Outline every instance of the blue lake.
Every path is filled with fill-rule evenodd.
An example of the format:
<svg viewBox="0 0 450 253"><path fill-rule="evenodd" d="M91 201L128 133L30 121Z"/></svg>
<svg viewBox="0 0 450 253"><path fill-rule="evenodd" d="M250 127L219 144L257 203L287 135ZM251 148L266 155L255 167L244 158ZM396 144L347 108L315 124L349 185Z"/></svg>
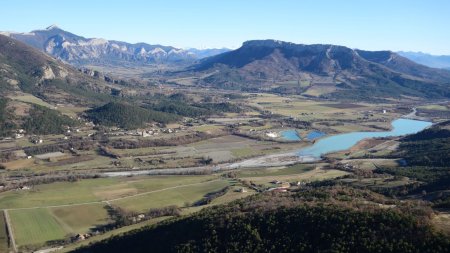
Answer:
<svg viewBox="0 0 450 253"><path fill-rule="evenodd" d="M313 140L317 139L326 135L327 134L319 131L311 131L311 132L307 134L306 138L308 139L306 140Z"/></svg>
<svg viewBox="0 0 450 253"><path fill-rule="evenodd" d="M315 157L319 157L322 155L327 153L340 151L348 149L353 146L358 142L366 138L386 137L390 137L399 136L416 133L432 125L431 122L422 121L406 119L397 119L391 123L393 127L391 131L383 132L356 132L341 134L324 138L319 140L313 145L302 149L298 151L298 155L302 155L303 156L307 155Z"/></svg>
<svg viewBox="0 0 450 253"><path fill-rule="evenodd" d="M296 130L285 130L280 133L282 138L286 140L293 141L297 141L301 140L301 139Z"/></svg>

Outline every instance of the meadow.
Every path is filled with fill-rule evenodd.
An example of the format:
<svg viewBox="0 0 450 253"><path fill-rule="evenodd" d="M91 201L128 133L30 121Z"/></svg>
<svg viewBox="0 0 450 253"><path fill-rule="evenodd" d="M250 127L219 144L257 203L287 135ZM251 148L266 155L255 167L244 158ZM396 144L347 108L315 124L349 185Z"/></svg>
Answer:
<svg viewBox="0 0 450 253"><path fill-rule="evenodd" d="M13 228L16 242L19 248L39 248L49 241L66 239L70 235L87 233L96 227L108 223L110 218L105 208L107 203L124 208L130 211L141 211L173 205L181 207L192 204L201 199L208 193L218 191L229 185L229 181L221 179L214 175L197 176L150 176L115 178L88 179L75 182L60 182L35 186L29 190L8 191L0 194L0 209L8 209Z"/></svg>

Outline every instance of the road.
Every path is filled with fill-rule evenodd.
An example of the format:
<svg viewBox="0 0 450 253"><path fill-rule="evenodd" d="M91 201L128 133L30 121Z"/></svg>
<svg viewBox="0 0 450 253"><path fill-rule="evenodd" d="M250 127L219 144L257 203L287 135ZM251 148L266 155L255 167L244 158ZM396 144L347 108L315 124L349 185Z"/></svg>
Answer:
<svg viewBox="0 0 450 253"><path fill-rule="evenodd" d="M7 227L8 233L9 238L11 243L11 246L14 252L18 252L16 243L15 242L14 234L13 229L11 224L9 215L7 210L3 210L4 214L5 222Z"/></svg>
<svg viewBox="0 0 450 253"><path fill-rule="evenodd" d="M414 119L418 116L416 116L417 110L415 107L413 109L412 107L412 112L411 112L408 114L402 116L402 118L413 119Z"/></svg>

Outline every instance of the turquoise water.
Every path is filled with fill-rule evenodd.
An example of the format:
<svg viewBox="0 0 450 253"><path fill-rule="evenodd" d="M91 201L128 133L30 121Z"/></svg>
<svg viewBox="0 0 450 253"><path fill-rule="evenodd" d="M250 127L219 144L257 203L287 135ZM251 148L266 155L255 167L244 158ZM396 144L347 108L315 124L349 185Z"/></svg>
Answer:
<svg viewBox="0 0 450 253"><path fill-rule="evenodd" d="M280 133L282 138L286 140L293 141L297 141L301 140L301 139L296 130L285 130L287 131L283 131Z"/></svg>
<svg viewBox="0 0 450 253"><path fill-rule="evenodd" d="M391 123L393 128L391 131L385 132L357 132L341 134L324 138L319 140L313 145L302 149L298 151L298 155L308 155L316 157L319 157L324 154L332 152L340 151L348 149L354 145L359 141L366 138L387 137L398 136L416 133L432 125L431 122L422 121L406 119L397 119Z"/></svg>
<svg viewBox="0 0 450 253"><path fill-rule="evenodd" d="M319 131L313 131L309 133L308 133L306 137L308 141L309 140L312 140L317 139L321 137L326 135L327 134Z"/></svg>

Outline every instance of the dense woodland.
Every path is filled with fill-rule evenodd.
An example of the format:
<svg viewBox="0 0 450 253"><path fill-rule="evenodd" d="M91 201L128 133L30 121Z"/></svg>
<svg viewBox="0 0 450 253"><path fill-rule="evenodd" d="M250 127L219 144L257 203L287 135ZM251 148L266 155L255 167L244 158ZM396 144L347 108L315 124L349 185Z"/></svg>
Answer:
<svg viewBox="0 0 450 253"><path fill-rule="evenodd" d="M92 120L97 124L108 126L117 126L123 128L130 128L130 129L142 127L146 124L144 123L154 122L167 123L175 121L179 118L175 115L142 108L138 106L124 103L115 102L111 102L107 104L87 111L87 117Z"/></svg>
<svg viewBox="0 0 450 253"><path fill-rule="evenodd" d="M67 127L77 126L78 122L65 115L63 115L57 111L41 106L37 105L33 105L29 112L29 115L24 119L24 123L22 124L22 128L26 130L28 134L59 134L64 133Z"/></svg>
<svg viewBox="0 0 450 253"><path fill-rule="evenodd" d="M12 121L12 113L8 111L7 104L8 106L8 99L4 98L0 98L0 136L6 136L11 135L12 131L16 128L16 124Z"/></svg>
<svg viewBox="0 0 450 253"><path fill-rule="evenodd" d="M226 112L232 112L237 113L243 110L237 105L226 102L213 103L211 102L202 102L204 103L195 102L183 94L176 93L169 96L165 96L160 94L152 96L148 99L144 99L144 105L140 106L124 102L111 102L99 107L97 107L86 112L88 118L98 124L108 126L117 126L122 128L133 129L141 127L150 122L167 123L178 121L182 117L198 117L222 114Z"/></svg>
<svg viewBox="0 0 450 253"><path fill-rule="evenodd" d="M221 206L209 208L185 218L177 218L152 227L148 227L83 248L75 252L150 252L188 252L447 252L450 247L449 238L435 232L427 223L431 210L427 207L418 207L417 204L391 201L371 192L339 187L322 187L317 189L307 189L294 193L267 193L253 196ZM384 209L377 206L382 203L398 205L393 209Z"/></svg>
<svg viewBox="0 0 450 253"><path fill-rule="evenodd" d="M187 117L199 117L206 116L228 112L238 113L243 110L237 105L226 102L212 103L214 102L208 101L196 102L187 96L181 93L176 93L169 96L165 96L160 94L154 96L146 101L147 103L146 108L164 112L171 113Z"/></svg>

